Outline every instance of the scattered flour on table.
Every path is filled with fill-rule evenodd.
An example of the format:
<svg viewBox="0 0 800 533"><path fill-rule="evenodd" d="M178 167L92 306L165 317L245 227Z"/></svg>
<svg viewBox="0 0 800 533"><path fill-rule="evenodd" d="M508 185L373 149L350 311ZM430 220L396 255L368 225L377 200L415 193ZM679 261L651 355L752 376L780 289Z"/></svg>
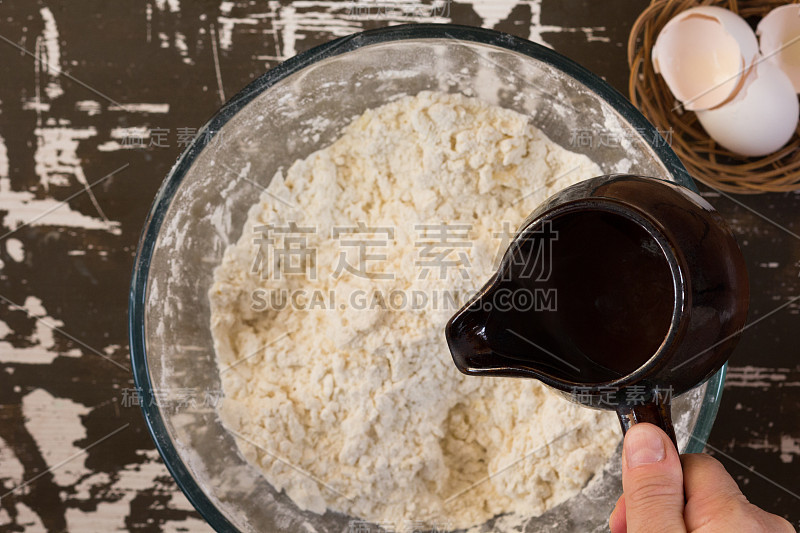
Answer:
<svg viewBox="0 0 800 533"><path fill-rule="evenodd" d="M417 307L370 297L379 294L458 294L463 304L494 272L498 251L507 247L509 235L539 203L561 188L602 173L591 160L555 145L523 115L459 95L425 92L365 112L348 126L337 141L278 174L250 211L241 239L226 250L210 291L212 326L224 394L220 410L222 421L236 436L241 452L279 490L284 490L299 507L321 513L328 508L373 521L425 520L457 528L473 526L503 512L537 515L575 494L607 461L620 439L613 415L575 406L534 380L464 377L454 366L444 336L444 325L457 308L431 302ZM446 268L425 267L422 224L469 227L467 246L453 246L445 259L457 263ZM340 229L360 226L382 235L361 252L344 241L367 237ZM300 295L294 306L277 299L263 311L263 300L280 293ZM313 294L329 295L335 294L335 309L313 304ZM307 253L284 258L280 251L301 246ZM293 222L295 231L278 233ZM300 266L307 274L292 275Z"/></svg>

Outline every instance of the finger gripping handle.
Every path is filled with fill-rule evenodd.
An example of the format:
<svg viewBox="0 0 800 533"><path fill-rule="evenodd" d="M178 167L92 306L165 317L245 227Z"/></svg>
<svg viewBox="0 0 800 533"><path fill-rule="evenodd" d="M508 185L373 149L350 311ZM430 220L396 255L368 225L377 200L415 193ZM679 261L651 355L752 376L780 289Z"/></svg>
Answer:
<svg viewBox="0 0 800 533"><path fill-rule="evenodd" d="M640 403L623 403L618 406L616 410L624 435L635 423L647 422L655 425L662 429L669 437L677 449L677 441L671 417L671 406L669 400L667 400L656 397Z"/></svg>

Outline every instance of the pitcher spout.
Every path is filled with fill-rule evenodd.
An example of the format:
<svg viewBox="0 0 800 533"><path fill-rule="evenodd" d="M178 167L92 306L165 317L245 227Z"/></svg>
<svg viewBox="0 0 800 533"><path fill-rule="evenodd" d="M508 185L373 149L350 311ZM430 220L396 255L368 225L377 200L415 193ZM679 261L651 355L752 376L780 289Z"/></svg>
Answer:
<svg viewBox="0 0 800 533"><path fill-rule="evenodd" d="M463 308L449 320L445 331L447 342L455 364L459 371L466 374L481 374L491 358L492 350L487 336L486 327L489 321L489 310L484 308L483 298L479 298Z"/></svg>
<svg viewBox="0 0 800 533"><path fill-rule="evenodd" d="M460 310L447 324L445 334L456 367L463 373L470 375L516 376L523 374L539 379L545 374L553 374L563 370L556 357L556 365L552 365L550 349L559 349L547 339L542 339L543 333L548 327L546 314L538 314L530 311L521 311L510 304L516 291L520 291L498 275L481 291L480 295ZM549 348L538 345L536 341L546 343Z"/></svg>

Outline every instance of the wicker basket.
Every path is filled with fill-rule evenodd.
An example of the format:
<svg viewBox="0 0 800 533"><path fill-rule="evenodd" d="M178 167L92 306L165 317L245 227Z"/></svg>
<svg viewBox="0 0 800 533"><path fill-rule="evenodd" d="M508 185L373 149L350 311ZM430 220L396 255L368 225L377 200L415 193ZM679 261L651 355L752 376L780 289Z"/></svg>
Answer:
<svg viewBox="0 0 800 533"><path fill-rule="evenodd" d="M800 128L785 147L777 152L761 158L749 158L737 155L721 147L710 138L699 123L694 112L683 110L661 77L653 69L651 50L660 31L671 18L686 9L700 5L714 5L724 7L756 22L772 9L789 2L777 0L756 1L718 0L693 1L689 0L653 0L634 23L628 42L628 62L630 67L629 92L631 100L660 131L669 133L673 148L693 177L714 188L734 193L753 194L765 192L782 192L800 189Z"/></svg>

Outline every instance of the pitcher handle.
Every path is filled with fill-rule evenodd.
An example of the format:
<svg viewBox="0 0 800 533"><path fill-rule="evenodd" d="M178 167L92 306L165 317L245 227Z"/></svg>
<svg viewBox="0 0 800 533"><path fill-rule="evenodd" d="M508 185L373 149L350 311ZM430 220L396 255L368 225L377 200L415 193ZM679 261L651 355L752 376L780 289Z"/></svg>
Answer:
<svg viewBox="0 0 800 533"><path fill-rule="evenodd" d="M677 441L671 417L671 407L669 398L664 398L656 395L646 401L637 403L631 403L625 402L621 403L617 406L616 410L622 429L624 435L634 424L642 422L647 422L655 425L662 429L669 437L677 449Z"/></svg>

